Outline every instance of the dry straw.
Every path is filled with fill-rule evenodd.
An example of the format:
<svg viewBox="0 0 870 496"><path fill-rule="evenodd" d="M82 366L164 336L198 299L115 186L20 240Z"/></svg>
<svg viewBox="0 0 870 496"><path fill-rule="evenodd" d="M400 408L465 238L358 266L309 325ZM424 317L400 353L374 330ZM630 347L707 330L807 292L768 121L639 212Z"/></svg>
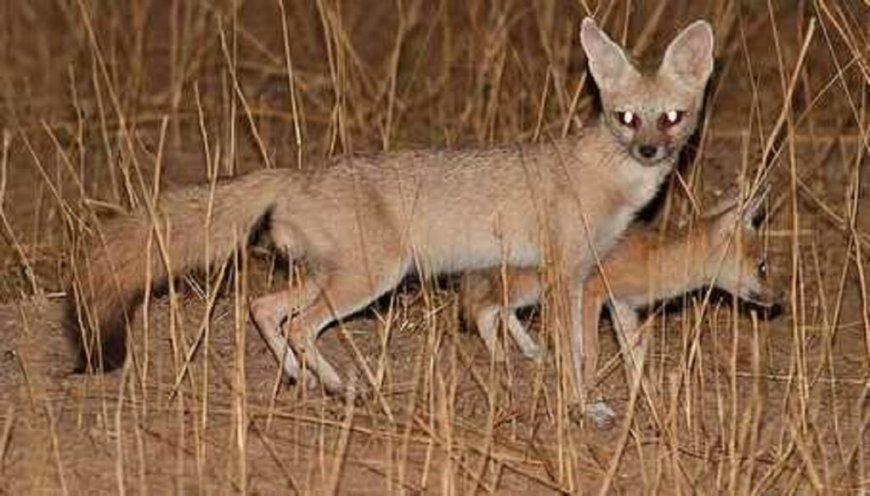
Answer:
<svg viewBox="0 0 870 496"><path fill-rule="evenodd" d="M200 2L58 0L0 3L0 42L3 140L0 167L0 352L0 492L390 494L442 493L857 494L870 491L870 325L865 254L870 240L863 198L867 163L870 8L863 1L701 2L545 1L533 2L266 0ZM664 236L737 182L744 198L772 184L767 235L772 277L789 295L784 316L770 320L707 290L665 307L653 307L643 324L653 341L643 379L626 385L608 337L598 383L620 414L617 428L607 433L571 421L566 396L562 336L551 326L565 309L547 304L527 317L532 330L553 352L541 367L511 351L505 363L494 362L459 320L454 285L448 280L413 280L321 340L356 386L353 397L333 399L303 385L286 386L248 318L248 299L274 286L299 284L305 267L289 266L265 246L256 245L199 274L178 274L163 292L148 292L143 309L129 316L131 360L116 374L69 376L73 362L58 326L62 281L87 273L76 261L84 239L100 240L100 218L141 207L156 222L155 200L167 187L206 182L214 191L219 177L267 167L315 167L327 155L425 147L446 148L528 143L576 133L597 107L578 41L579 20L591 14L640 60L655 60L676 31L699 16L712 22L717 36L717 69L702 130L654 222ZM142 252L174 274L166 228L155 228Z"/></svg>

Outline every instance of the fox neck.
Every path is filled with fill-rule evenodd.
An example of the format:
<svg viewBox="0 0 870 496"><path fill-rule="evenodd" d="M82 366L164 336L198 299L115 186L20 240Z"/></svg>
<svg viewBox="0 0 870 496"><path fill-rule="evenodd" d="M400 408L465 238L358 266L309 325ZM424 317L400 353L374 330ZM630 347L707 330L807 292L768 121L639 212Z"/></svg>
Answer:
<svg viewBox="0 0 870 496"><path fill-rule="evenodd" d="M616 161L613 180L619 182L615 186L624 191L626 206L634 212L639 210L652 200L666 178L677 162L678 153L652 164L640 162L631 155L627 147L616 138L605 124L601 123L598 128L603 141L607 142Z"/></svg>
<svg viewBox="0 0 870 496"><path fill-rule="evenodd" d="M721 258L721 253L712 246L706 233L694 230L679 235L676 239L659 245L654 251L654 257L650 262L656 266L651 272L656 274L655 278L658 282L657 292L654 296L654 300L665 300L704 287L710 283L711 273L715 273L718 266L716 262Z"/></svg>

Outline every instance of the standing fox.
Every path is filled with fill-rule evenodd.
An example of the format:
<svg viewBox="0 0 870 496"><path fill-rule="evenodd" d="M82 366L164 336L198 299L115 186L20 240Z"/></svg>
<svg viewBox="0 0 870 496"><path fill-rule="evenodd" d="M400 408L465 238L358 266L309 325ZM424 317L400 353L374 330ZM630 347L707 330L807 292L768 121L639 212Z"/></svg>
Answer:
<svg viewBox="0 0 870 496"><path fill-rule="evenodd" d="M619 343L632 384L642 370L647 340L638 337L638 309L710 285L723 289L735 296L764 308L779 306L779 297L768 285L763 240L757 229L763 195L758 195L741 211L734 200L721 205L692 229L662 243L656 231L649 229L630 229L625 238L601 261L600 268L583 283L582 335L575 337L583 342L582 377L574 378L585 385L584 390L591 391L594 385L598 362L598 321L602 307L607 302L610 306ZM461 283L461 298L464 321L474 324L491 354L498 359L503 353L497 338L498 317L504 320L508 332L526 357L536 359L542 355L542 350L529 335L514 313L517 309L538 302L543 292L544 286L536 268L507 268L503 274L498 268L464 273ZM588 416L599 426L610 425L615 414L603 401L589 404ZM740 225L742 229L739 239L735 234Z"/></svg>
<svg viewBox="0 0 870 496"><path fill-rule="evenodd" d="M295 263L304 264L307 276L300 287L257 298L250 305L251 316L289 379L299 378L299 358L304 359L328 392L341 392L343 383L334 368L320 354L314 340L331 323L364 308L414 270L430 274L467 271L498 266L533 267L541 265L545 243L563 256L552 262L556 271L575 283L564 292L569 301L578 301L582 282L593 265L593 250L604 254L620 236L636 212L654 196L695 128L702 108L705 87L713 66L713 35L708 22L695 21L671 42L656 73L641 75L616 44L588 18L582 22L581 39L592 75L599 88L604 112L600 120L575 137L527 147L516 146L474 151L410 151L371 156L337 157L326 166L310 170L263 170L215 185L163 193L151 213L143 210L105 222L100 241L92 246L71 289L71 324L83 351L84 365L105 369L119 366L126 350L126 327L150 280L156 283L223 260L243 245L254 227L263 227L275 246ZM153 237L161 249L149 264L141 252ZM579 308L572 308L569 327L580 327Z"/></svg>

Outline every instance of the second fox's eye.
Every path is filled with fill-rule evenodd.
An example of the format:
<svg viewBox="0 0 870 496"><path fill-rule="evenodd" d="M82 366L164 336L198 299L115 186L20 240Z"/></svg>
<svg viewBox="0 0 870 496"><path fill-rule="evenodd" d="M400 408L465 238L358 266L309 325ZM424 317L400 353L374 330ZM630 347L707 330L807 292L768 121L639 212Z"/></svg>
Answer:
<svg viewBox="0 0 870 496"><path fill-rule="evenodd" d="M758 263L757 268L758 275L762 278L766 278L768 274L768 268L766 263L767 262L762 260Z"/></svg>
<svg viewBox="0 0 870 496"><path fill-rule="evenodd" d="M681 122L685 114L685 111L675 110L670 110L666 112L661 114L658 120L658 124L660 128L665 129L676 125Z"/></svg>
<svg viewBox="0 0 870 496"><path fill-rule="evenodd" d="M615 115L620 124L633 129L639 127L640 123L640 119L637 115L630 111L617 111Z"/></svg>

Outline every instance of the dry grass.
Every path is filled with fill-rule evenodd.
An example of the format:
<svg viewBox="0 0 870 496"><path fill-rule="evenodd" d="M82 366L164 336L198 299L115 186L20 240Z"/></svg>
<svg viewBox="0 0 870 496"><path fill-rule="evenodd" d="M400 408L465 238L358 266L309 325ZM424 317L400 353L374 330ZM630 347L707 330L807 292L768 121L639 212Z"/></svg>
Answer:
<svg viewBox="0 0 870 496"><path fill-rule="evenodd" d="M268 0L230 2L41 0L0 3L0 44L3 142L0 183L0 352L0 493L163 492L248 493L559 492L783 494L819 492L855 494L870 490L870 318L864 256L870 240L864 195L868 145L869 7L859 0L651 2L592 0L531 2ZM131 209L164 189L264 167L314 167L323 156L354 151L524 143L573 131L595 110L577 37L580 18L590 11L639 57L655 60L675 31L698 16L712 21L717 34L717 72L696 157L673 182L659 221L665 226L740 178L767 178L774 186L769 237L773 276L789 293L786 315L768 322L717 299L688 298L677 312L653 312L647 324L655 335L644 388L625 387L616 356L603 374L603 389L623 416L613 433L575 425L566 416L553 363L536 368L513 353L506 367L491 363L475 336L461 332L453 287L439 281L412 282L371 309L323 336L324 350L376 391L365 402L345 402L281 383L273 361L248 322L245 298L286 282L270 256L252 248L203 276L190 277L136 313L134 357L121 371L104 376L69 376L73 358L59 331L58 301L70 269L66 257L94 225L94 213ZM532 325L542 340L554 333L533 314Z"/></svg>

